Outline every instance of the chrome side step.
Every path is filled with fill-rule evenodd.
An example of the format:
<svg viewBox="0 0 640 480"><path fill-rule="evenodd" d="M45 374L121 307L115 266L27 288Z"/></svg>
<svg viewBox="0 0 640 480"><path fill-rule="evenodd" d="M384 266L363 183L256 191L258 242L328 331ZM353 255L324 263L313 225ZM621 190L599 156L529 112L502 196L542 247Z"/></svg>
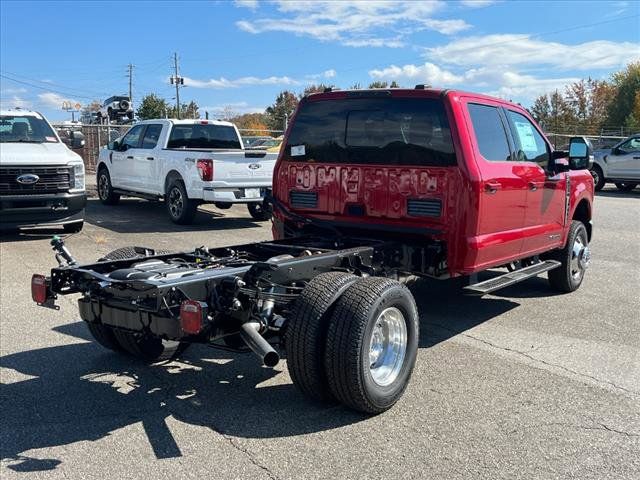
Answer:
<svg viewBox="0 0 640 480"><path fill-rule="evenodd" d="M556 268L562 264L558 261L552 260L547 260L527 267L516 270L497 277L492 278L478 283L467 286L464 289L467 294L474 295L482 295L487 294L502 288L507 287Z"/></svg>

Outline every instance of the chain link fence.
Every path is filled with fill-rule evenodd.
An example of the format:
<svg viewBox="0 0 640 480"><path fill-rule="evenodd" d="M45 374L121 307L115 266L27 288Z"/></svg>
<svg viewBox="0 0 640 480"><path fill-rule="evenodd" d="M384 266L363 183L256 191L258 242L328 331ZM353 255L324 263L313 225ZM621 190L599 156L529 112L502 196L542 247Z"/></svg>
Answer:
<svg viewBox="0 0 640 480"><path fill-rule="evenodd" d="M85 164L85 168L89 171L95 171L96 166L100 149L105 146L110 142L124 135L131 127L131 125L105 125L83 124L61 124L52 124L63 142L68 143L71 131L80 131L84 135L85 141L84 148L73 150L83 158Z"/></svg>

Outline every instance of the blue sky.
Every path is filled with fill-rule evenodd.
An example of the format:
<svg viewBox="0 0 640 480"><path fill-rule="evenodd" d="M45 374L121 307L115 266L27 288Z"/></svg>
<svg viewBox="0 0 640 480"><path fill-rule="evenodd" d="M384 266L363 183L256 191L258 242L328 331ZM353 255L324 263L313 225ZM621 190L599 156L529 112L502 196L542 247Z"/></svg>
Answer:
<svg viewBox="0 0 640 480"><path fill-rule="evenodd" d="M61 109L62 100L84 103L127 91L126 65L134 64L134 102L152 91L173 102L174 91L167 80L171 73L173 51L178 53L186 86L181 92L181 101L193 100L215 117L226 108L239 113L264 110L284 88L299 92L309 83L324 82L346 88L357 82L365 86L373 80L396 80L404 87L422 83L489 93L530 105L534 97L582 77L605 78L629 62L640 59L640 2L631 1L589 2L567 1L437 1L403 2L375 1L302 1L92 2L0 1L0 102L3 107L19 106L37 109L54 121L69 118Z"/></svg>

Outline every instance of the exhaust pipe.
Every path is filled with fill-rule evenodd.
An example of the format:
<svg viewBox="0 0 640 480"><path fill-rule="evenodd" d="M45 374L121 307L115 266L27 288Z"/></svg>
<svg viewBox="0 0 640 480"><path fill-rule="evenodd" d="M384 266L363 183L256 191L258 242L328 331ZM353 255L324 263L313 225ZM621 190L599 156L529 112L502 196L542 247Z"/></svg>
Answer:
<svg viewBox="0 0 640 480"><path fill-rule="evenodd" d="M247 322L242 325L240 335L249 348L261 358L265 366L269 367L273 367L277 365L280 359L279 355L259 332L260 328L260 324L256 322Z"/></svg>

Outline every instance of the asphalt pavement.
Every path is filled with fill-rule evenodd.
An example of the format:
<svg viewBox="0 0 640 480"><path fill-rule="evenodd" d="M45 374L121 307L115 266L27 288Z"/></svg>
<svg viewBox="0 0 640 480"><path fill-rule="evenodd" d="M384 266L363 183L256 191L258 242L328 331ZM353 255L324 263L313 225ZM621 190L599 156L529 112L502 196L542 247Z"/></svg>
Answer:
<svg viewBox="0 0 640 480"><path fill-rule="evenodd" d="M400 403L386 413L371 418L338 405L320 405L304 399L292 385L284 360L274 369L263 368L252 354L232 354L198 346L191 347L179 361L149 367L94 344L78 315L75 298L61 297L59 312L38 307L30 299L30 277L56 265L48 242L54 230L0 236L0 478L108 478L393 479L397 478L472 479L639 479L640 467L640 189L626 195L607 188L595 201L593 260L580 291L567 295L553 294L542 276L482 298L463 296L457 286L446 282L423 281L414 290L421 314L420 350L411 383ZM90 199L84 231L68 238L67 245L80 260L87 263L118 247L134 244L173 251L270 239L270 224L253 221L244 207L200 212L193 226L172 225L159 203L128 199L110 208Z"/></svg>

